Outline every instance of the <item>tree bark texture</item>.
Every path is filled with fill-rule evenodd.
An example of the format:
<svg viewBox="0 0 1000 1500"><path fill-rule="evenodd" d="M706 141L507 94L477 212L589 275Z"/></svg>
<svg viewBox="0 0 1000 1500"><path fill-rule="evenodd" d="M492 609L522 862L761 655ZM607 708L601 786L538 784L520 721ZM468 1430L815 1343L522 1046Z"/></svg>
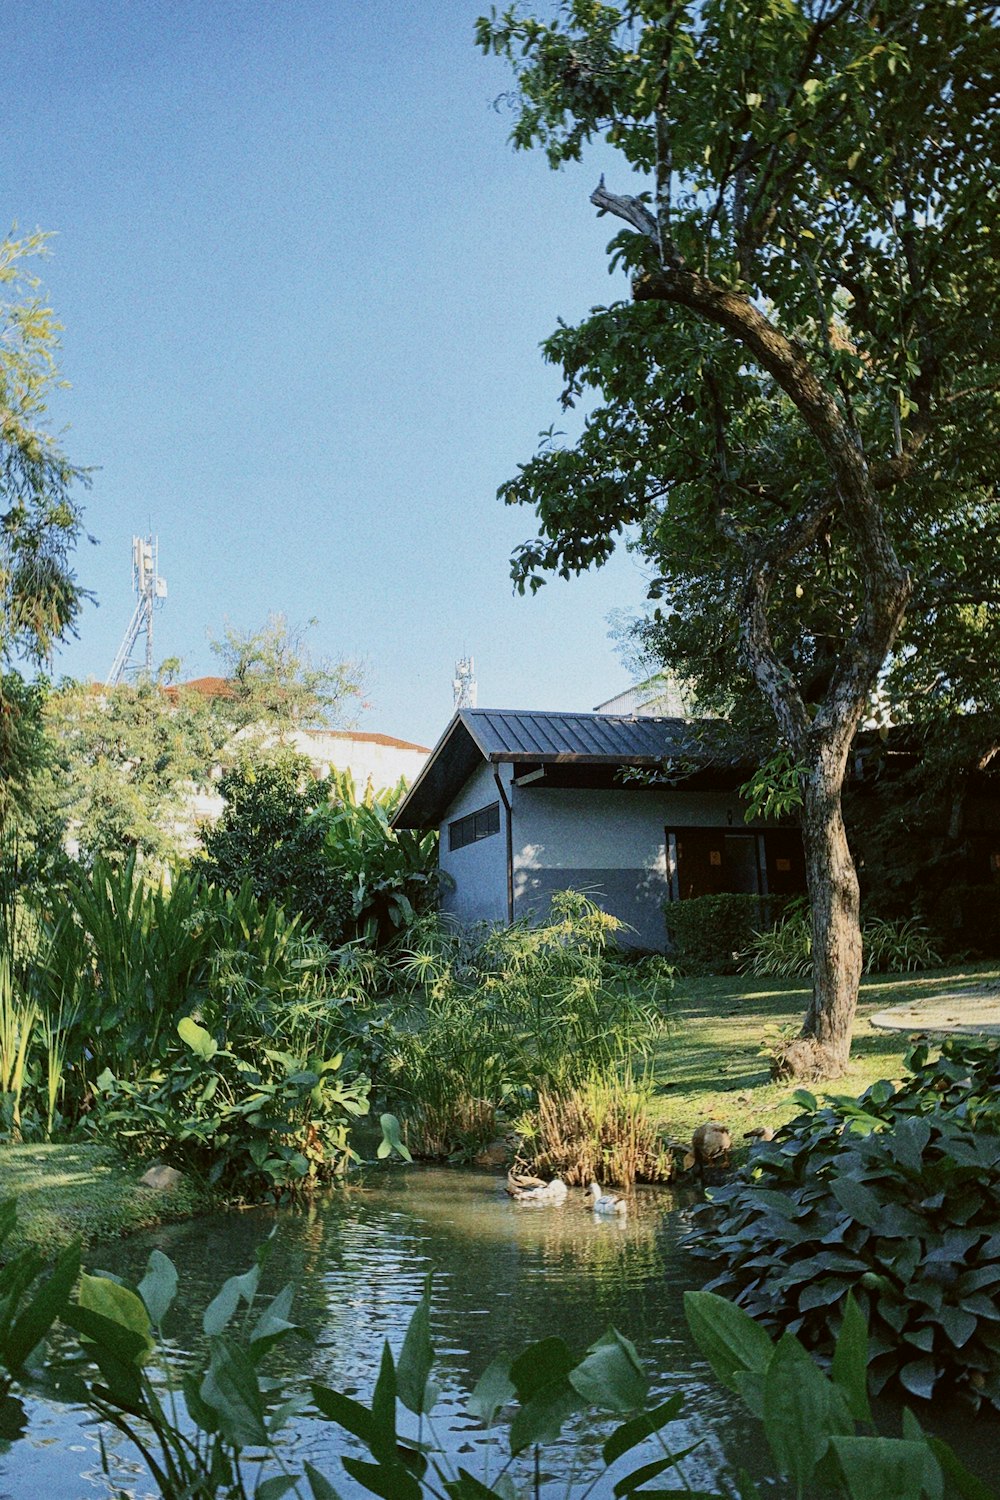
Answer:
<svg viewBox="0 0 1000 1500"><path fill-rule="evenodd" d="M862 969L859 885L842 815L841 796L845 756L821 750L804 778L801 823L812 924L813 994L800 1034L775 1061L775 1073L807 1079L836 1077L844 1072L849 1058L852 1027Z"/></svg>
<svg viewBox="0 0 1000 1500"><path fill-rule="evenodd" d="M911 591L911 581L898 559L852 416L813 367L808 351L771 321L745 294L730 290L666 257L661 249L659 269L640 274L633 284L633 297L683 307L729 334L789 397L823 453L831 486L765 539L744 537L721 509L716 524L743 556L745 585L740 605L743 651L783 735L803 767L802 830L812 914L814 993L800 1036L777 1061L783 1072L806 1078L837 1076L846 1067L862 966L858 881L843 822L840 796L851 742L899 629ZM857 616L823 701L811 713L771 641L767 607L770 591L781 570L814 539L831 505L838 510L851 537L862 586ZM611 194L602 181L590 199L598 208L624 220L658 246L660 225L640 199Z"/></svg>

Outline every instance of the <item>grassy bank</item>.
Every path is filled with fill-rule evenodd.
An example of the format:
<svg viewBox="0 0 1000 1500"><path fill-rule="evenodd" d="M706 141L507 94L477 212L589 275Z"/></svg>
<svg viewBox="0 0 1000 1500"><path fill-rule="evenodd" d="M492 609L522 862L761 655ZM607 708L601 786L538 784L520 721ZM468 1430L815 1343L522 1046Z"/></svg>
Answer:
<svg viewBox="0 0 1000 1500"><path fill-rule="evenodd" d="M95 1145L60 1144L56 1145L30 1144L0 1147L0 1197L16 1196L18 1203L18 1227L11 1248L30 1243L52 1252L80 1234L87 1243L103 1238L116 1237L195 1213L202 1205L198 1193L186 1182L168 1191L153 1190L138 1184L137 1174L125 1167L111 1149Z"/></svg>
<svg viewBox="0 0 1000 1500"><path fill-rule="evenodd" d="M741 1147L744 1131L765 1126L775 1128L798 1112L792 1098L796 1085L772 1083L763 1044L783 1027L799 1027L810 995L802 982L739 977L680 978L677 982L670 1035L655 1057L656 1119L670 1137L687 1142L694 1128L710 1117L724 1121ZM998 976L998 968L977 966L905 976L874 976L863 981L855 1024L850 1069L843 1078L812 1091L857 1095L879 1078L899 1078L910 1037L904 1034L875 1031L869 1017L893 1005L910 1004L943 992L971 991Z"/></svg>

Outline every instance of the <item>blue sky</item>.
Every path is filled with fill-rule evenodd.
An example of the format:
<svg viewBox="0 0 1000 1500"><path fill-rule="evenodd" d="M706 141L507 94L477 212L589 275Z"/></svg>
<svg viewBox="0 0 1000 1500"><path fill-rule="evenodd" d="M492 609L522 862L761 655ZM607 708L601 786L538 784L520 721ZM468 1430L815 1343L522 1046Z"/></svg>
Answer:
<svg viewBox="0 0 1000 1500"><path fill-rule="evenodd" d="M371 704L362 726L432 743L450 715L453 663L465 651L475 655L481 706L588 709L628 681L608 636L608 611L641 604L644 578L627 555L586 579L550 582L533 600L511 595L508 554L535 530L531 514L502 508L494 494L558 414L558 372L543 365L537 345L556 323L625 293L624 281L607 277L604 247L612 232L587 202L604 160L552 174L541 156L514 154L507 141L512 116L494 103L511 79L472 45L479 3L348 0L7 0L2 185L7 224L54 231L53 253L41 268L48 295L64 325L62 367L72 386L53 412L73 461L95 467L85 518L98 546L81 545L77 572L99 599L56 664L57 673L105 678L130 614L131 535L154 531L170 595L156 618L156 656L179 655L191 677L218 669L207 640L226 624L252 629L271 611L318 624L310 639L317 655L365 657Z"/></svg>

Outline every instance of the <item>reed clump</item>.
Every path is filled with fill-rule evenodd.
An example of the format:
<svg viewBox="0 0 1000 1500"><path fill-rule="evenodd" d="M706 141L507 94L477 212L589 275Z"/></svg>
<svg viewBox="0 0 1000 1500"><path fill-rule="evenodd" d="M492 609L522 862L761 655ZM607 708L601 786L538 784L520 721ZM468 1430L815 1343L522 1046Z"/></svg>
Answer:
<svg viewBox="0 0 1000 1500"><path fill-rule="evenodd" d="M541 1177L559 1176L571 1186L585 1186L594 1181L628 1189L636 1182L668 1182L674 1171L673 1155L649 1117L652 1087L647 1079L634 1080L628 1073L621 1078L595 1074L565 1092L540 1091L536 1104L516 1124L521 1140L519 1157Z"/></svg>

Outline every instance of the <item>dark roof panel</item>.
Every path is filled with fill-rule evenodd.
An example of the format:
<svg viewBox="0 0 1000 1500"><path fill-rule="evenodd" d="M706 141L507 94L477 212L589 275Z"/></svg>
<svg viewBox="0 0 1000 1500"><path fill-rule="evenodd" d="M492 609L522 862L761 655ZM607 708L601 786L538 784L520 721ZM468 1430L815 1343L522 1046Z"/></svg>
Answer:
<svg viewBox="0 0 1000 1500"><path fill-rule="evenodd" d="M480 709L464 709L457 712L392 820L397 827L432 828L440 820L479 762L501 763L624 765L655 767L664 760L682 757L707 765L720 762L701 736L699 722L682 719Z"/></svg>

